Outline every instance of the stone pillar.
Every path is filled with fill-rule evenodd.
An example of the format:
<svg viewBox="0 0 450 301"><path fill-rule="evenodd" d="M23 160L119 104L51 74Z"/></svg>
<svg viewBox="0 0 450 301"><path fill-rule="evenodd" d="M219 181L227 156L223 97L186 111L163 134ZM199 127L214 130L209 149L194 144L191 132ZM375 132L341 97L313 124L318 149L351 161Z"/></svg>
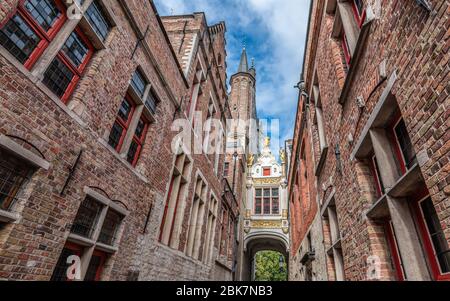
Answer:
<svg viewBox="0 0 450 301"><path fill-rule="evenodd" d="M398 247L404 266L407 280L416 281L430 280L430 277L425 260L425 254L423 253L418 234L415 228L415 224L409 207L408 200L398 199L394 199L387 196L388 206L393 225L394 231L398 241ZM395 160L395 155L393 151L389 140L384 129L374 129L370 131L370 135L380 171L380 176L387 191L393 187L400 177Z"/></svg>

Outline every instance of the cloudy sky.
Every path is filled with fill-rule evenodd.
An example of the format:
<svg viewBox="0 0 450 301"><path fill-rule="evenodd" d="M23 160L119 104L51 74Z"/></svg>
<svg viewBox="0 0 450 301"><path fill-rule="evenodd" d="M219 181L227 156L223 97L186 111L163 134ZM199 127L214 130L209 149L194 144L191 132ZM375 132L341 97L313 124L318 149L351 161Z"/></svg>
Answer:
<svg viewBox="0 0 450 301"><path fill-rule="evenodd" d="M229 78L236 72L244 42L247 49L249 59L254 58L257 71L257 105L259 118L280 119L280 139L283 141L292 137L297 104L298 90L293 88L299 80L301 71L310 0L154 0L161 15L167 15L188 14L194 12L205 12L208 24L212 25L222 20L226 22L227 32L228 74ZM278 133L272 132L273 140Z"/></svg>

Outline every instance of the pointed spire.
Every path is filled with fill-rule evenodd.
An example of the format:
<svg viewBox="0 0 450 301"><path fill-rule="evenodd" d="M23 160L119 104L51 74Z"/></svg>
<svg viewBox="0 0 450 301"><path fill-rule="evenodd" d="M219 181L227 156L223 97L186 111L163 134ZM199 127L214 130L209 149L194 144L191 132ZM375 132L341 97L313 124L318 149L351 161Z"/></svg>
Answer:
<svg viewBox="0 0 450 301"><path fill-rule="evenodd" d="M248 72L248 60L245 46L244 45L243 50L241 56L240 64L239 66L238 73L243 72Z"/></svg>

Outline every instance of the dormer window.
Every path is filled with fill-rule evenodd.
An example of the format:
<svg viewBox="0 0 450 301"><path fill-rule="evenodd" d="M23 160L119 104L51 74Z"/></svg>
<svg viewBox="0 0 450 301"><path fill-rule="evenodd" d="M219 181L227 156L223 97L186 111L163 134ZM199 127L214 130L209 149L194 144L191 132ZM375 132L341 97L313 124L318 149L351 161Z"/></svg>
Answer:
<svg viewBox="0 0 450 301"><path fill-rule="evenodd" d="M269 167L265 167L267 168L263 168L263 176L267 177L270 176L271 176L271 168Z"/></svg>

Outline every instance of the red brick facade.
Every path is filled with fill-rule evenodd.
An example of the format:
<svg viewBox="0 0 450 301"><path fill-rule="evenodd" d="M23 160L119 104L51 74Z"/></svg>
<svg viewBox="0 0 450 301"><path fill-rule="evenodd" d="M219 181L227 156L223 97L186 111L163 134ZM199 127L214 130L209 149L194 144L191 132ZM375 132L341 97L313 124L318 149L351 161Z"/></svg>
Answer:
<svg viewBox="0 0 450 301"><path fill-rule="evenodd" d="M214 96L216 109L214 117L221 119L226 128L226 120L231 116L226 94L225 41L225 27L223 23L209 27L203 14L160 19L152 1L114 1L96 0L109 20L111 28L104 41L99 41L85 16L82 20L67 20L32 68L26 68L4 47L0 45L0 133L2 161L14 160L23 163L28 171L27 179L14 191L16 198L10 207L2 211L0 227L0 279L47 280L51 279L63 248L75 243L81 250L82 278L90 276L92 262L89 258L103 259L102 268L94 269L95 278L101 280L155 280L231 279L231 259L215 264L221 240L232 241L234 227L227 228L220 236L222 207L232 207L230 216L235 217L237 212L233 195L224 193L223 170L224 156L190 155L192 172L188 178L177 248L168 247L158 241L176 158L171 149L173 139L177 133L170 130L174 119L186 119L187 103L195 83L194 60L200 61L203 66L202 93L198 99L197 110L202 112L202 118L206 121L210 94ZM127 153L109 146L110 133L125 95L130 92L130 83L137 67L148 82L146 88L155 97L156 111L149 114L145 105L135 105L133 116L143 111L149 127L136 164L127 163ZM96 48L73 91L64 104L43 82L44 72L66 39L76 26ZM88 239L74 239L71 230L81 203L87 198L99 200L106 207L115 209L125 214L118 230L114 248ZM184 255L197 173L207 180L207 201L201 233L200 254L196 259ZM183 60L185 46L179 47L177 29L171 20L188 25L188 30L202 36L194 46L191 65ZM216 213L215 233L211 260L207 262L205 254L209 201L213 195L220 205ZM15 13L18 1L3 1L0 5L0 23L3 27ZM85 0L84 9L92 2ZM193 40L186 36L186 45ZM7 174L2 168L2 178ZM126 145L127 135L123 140Z"/></svg>
<svg viewBox="0 0 450 301"><path fill-rule="evenodd" d="M306 260L307 234L311 236L315 257L311 261L314 280L375 280L441 280L450 278L447 260L450 240L449 191L449 144L448 125L449 79L449 5L447 1L430 1L431 11L414 1L313 1L303 71L304 85L300 94L290 175L292 243L291 279L305 279ZM301 181L305 173L308 174L309 197L298 188L305 189ZM430 233L440 238L439 244L428 241ZM342 256L342 268L335 260ZM440 254L438 259L433 253L433 249ZM392 222L392 231L386 226Z"/></svg>

